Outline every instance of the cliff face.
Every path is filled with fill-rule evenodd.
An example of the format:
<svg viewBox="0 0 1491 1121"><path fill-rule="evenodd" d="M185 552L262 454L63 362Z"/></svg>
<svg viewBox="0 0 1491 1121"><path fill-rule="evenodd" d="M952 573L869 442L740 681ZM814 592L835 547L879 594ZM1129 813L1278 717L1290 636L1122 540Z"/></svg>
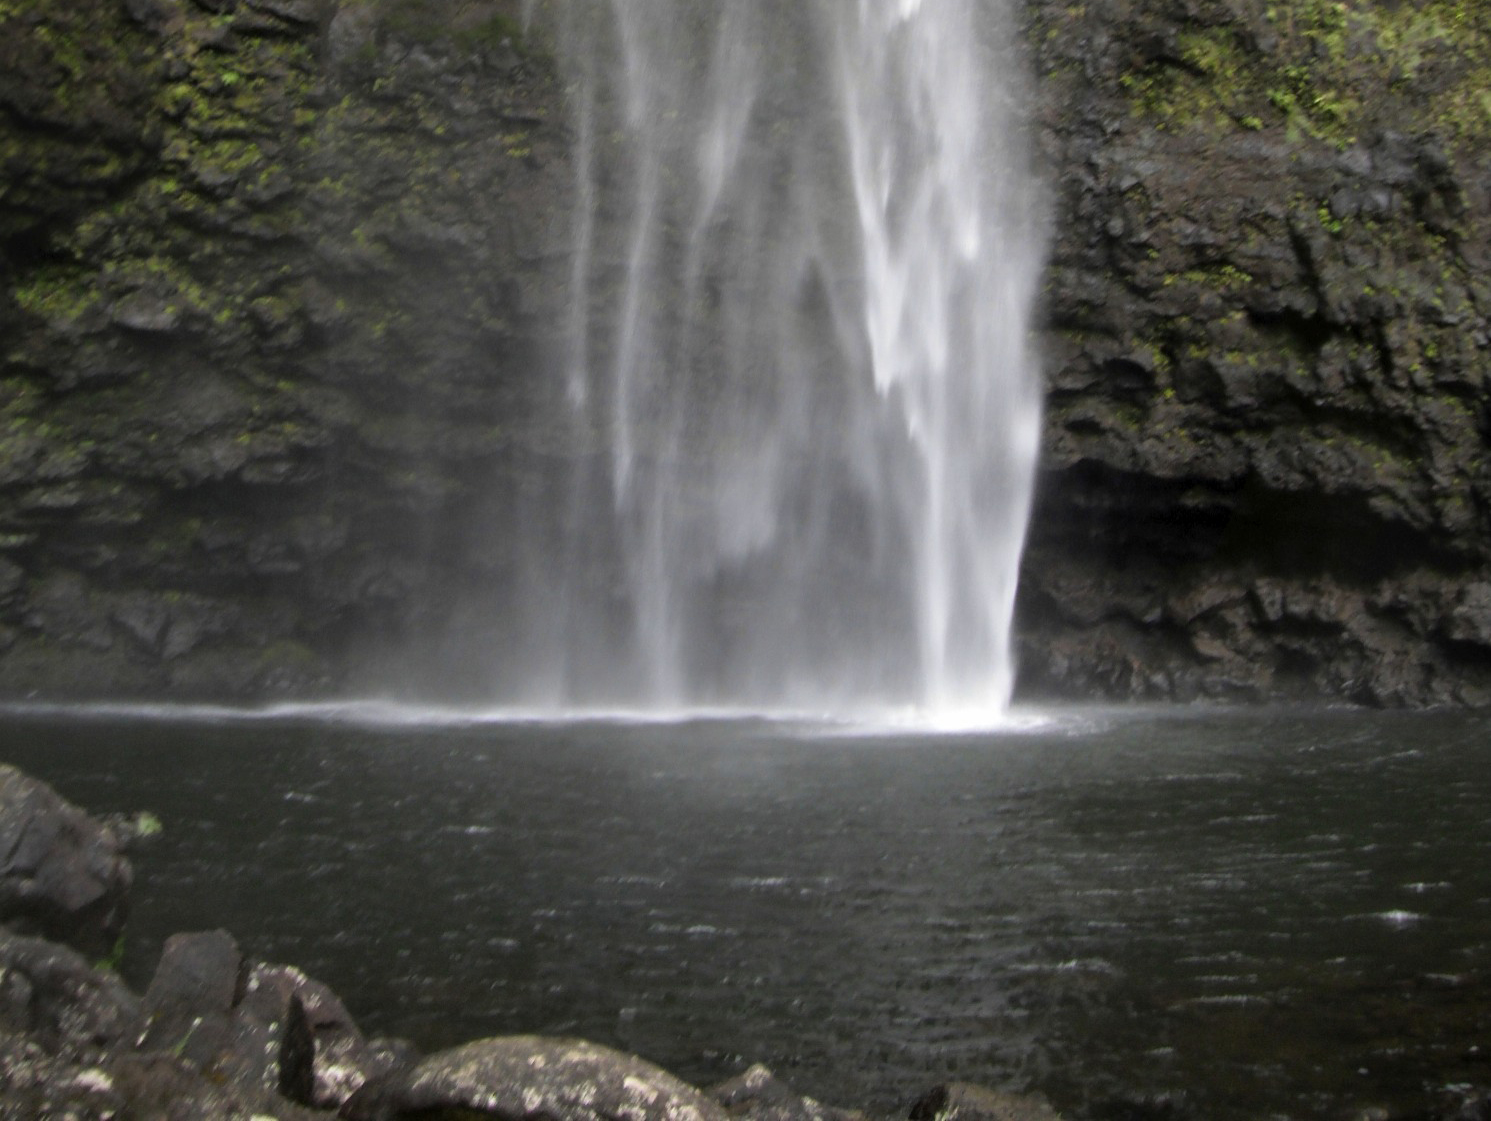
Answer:
<svg viewBox="0 0 1491 1121"><path fill-rule="evenodd" d="M1491 702L1491 360L1487 138L1491 130L1491 14L1481 5L1445 0L1414 4L1211 0L1033 4L1029 36L1038 74L1039 130L1058 198L1047 307L1048 413L1045 472L1020 595L1026 687L1071 696L1178 698L1328 697L1388 705Z"/></svg>
<svg viewBox="0 0 1491 1121"><path fill-rule="evenodd" d="M566 154L561 91L549 60L519 33L515 0L70 0L3 0L0 12L0 671L6 694L296 695L426 663L415 636L438 645L468 613L469 594L516 564L519 511L575 437L544 419L563 379L548 364L564 321ZM1056 197L1045 350L1050 387L1043 480L1020 602L1025 690L1079 697L1328 697L1388 704L1491 703L1491 516L1487 137L1491 132L1491 17L1469 1L1265 4L1262 0L1031 0L1028 7L1039 138ZM481 673L460 656L436 669L444 686L481 688Z"/></svg>
<svg viewBox="0 0 1491 1121"><path fill-rule="evenodd" d="M547 383L536 367L537 335L560 318L547 233L570 178L561 158L551 66L523 44L511 6L391 0L336 4L313 0L13 0L0 6L0 403L0 671L6 693L260 694L337 685L362 655L439 628L482 545L455 548L459 524L509 488L498 483L541 437L523 425L531 398Z"/></svg>

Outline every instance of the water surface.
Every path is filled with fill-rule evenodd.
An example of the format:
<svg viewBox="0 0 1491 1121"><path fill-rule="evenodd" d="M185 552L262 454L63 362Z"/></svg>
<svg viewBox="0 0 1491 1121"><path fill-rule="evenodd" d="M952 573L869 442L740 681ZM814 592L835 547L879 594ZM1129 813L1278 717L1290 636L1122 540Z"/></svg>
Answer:
<svg viewBox="0 0 1491 1121"><path fill-rule="evenodd" d="M168 932L226 926L255 957L297 963L338 990L368 1031L406 1035L427 1048L503 1031L569 1032L635 1051L702 1083L764 1061L802 1090L842 1103L890 1108L950 1076L1046 1093L1072 1116L1117 1116L1114 1101L1167 1095L1206 1118L1338 1116L1374 1103L1405 1109L1491 1077L1491 839L1485 827L1491 715L1104 710L1019 720L1000 732L937 733L744 719L548 723L347 710L250 719L204 710L168 714L11 712L0 721L0 758L28 768L94 811L151 808L166 824L161 843L140 857L128 966L143 984Z"/></svg>

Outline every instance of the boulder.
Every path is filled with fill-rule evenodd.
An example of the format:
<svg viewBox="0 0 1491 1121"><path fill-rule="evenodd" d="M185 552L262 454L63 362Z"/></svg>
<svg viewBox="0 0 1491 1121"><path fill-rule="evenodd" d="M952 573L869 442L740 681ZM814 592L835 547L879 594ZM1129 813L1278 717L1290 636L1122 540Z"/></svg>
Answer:
<svg viewBox="0 0 1491 1121"><path fill-rule="evenodd" d="M30 1121L34 1118L65 1118L77 1121L107 1121L124 1115L124 1099L118 1092L111 1074L97 1066L83 1065L50 1055L36 1042L23 1036L0 1035L0 1118Z"/></svg>
<svg viewBox="0 0 1491 1121"><path fill-rule="evenodd" d="M1042 1098L1007 1093L971 1083L954 1082L937 1086L916 1101L909 1112L909 1121L1061 1121L1060 1116Z"/></svg>
<svg viewBox="0 0 1491 1121"><path fill-rule="evenodd" d="M46 940L0 933L0 1031L27 1036L50 1054L85 1058L132 1043L141 1024L140 1001L113 972L95 968L77 951Z"/></svg>
<svg viewBox="0 0 1491 1121"><path fill-rule="evenodd" d="M143 999L147 1023L139 1042L140 1050L181 1058L219 1084L231 1086L250 1100L280 1099L324 1109L338 1109L370 1079L383 1078L414 1063L408 1049L400 1044L366 1040L340 1000L328 987L289 966L249 962L225 930L176 935L167 940L160 963Z"/></svg>
<svg viewBox="0 0 1491 1121"><path fill-rule="evenodd" d="M143 998L147 1025L139 1043L142 1050L169 1052L210 1071L243 1076L243 1059L234 1053L233 1011L246 982L246 964L236 943L225 930L174 935L165 942L161 960Z"/></svg>
<svg viewBox="0 0 1491 1121"><path fill-rule="evenodd" d="M106 1116L184 1121L324 1121L327 1115L278 1098L244 1093L241 1087L221 1083L181 1057L156 1053L144 1055L119 1055L104 1065L111 1089L128 1103L125 1112Z"/></svg>
<svg viewBox="0 0 1491 1121"><path fill-rule="evenodd" d="M864 1114L828 1106L810 1097L800 1095L779 1079L764 1065L757 1063L741 1074L709 1089L708 1096L728 1110L732 1117L746 1121L862 1121Z"/></svg>
<svg viewBox="0 0 1491 1121"><path fill-rule="evenodd" d="M582 1040L517 1036L484 1039L430 1056L406 1074L369 1084L349 1102L342 1115L354 1121L378 1121L426 1111L463 1110L465 1115L510 1119L542 1117L554 1121L727 1121L731 1115L719 1105L665 1071L637 1057Z"/></svg>
<svg viewBox="0 0 1491 1121"><path fill-rule="evenodd" d="M45 784L9 766L0 764L0 924L18 933L40 936L69 945L98 959L112 952L125 926L133 871L123 853L123 839L115 832L67 801Z"/></svg>
<svg viewBox="0 0 1491 1121"><path fill-rule="evenodd" d="M339 1109L368 1081L413 1067L418 1055L403 1041L366 1040L342 1002L329 987L291 966L259 963L252 967L238 1011L240 1018L266 1024L294 1024L295 1032L286 1034L286 1044L298 1046L298 1052L282 1052L279 1092L287 1097L324 1109Z"/></svg>

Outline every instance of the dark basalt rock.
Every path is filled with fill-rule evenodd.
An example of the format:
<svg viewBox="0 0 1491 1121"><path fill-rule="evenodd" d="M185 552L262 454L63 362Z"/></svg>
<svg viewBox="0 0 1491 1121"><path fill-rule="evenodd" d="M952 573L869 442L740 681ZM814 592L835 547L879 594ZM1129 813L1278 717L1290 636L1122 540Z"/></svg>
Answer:
<svg viewBox="0 0 1491 1121"><path fill-rule="evenodd" d="M324 1109L339 1109L367 1082L389 1077L413 1066L418 1056L411 1045L399 1040L366 1039L339 998L328 987L290 966L257 963L250 969L239 1011L243 1017L263 1023L293 1025L295 1030L284 1033L278 1077L278 1092L290 1099Z"/></svg>
<svg viewBox="0 0 1491 1121"><path fill-rule="evenodd" d="M737 1076L709 1089L708 1096L729 1111L731 1116L742 1121L864 1121L865 1115L859 1112L840 1109L799 1094L779 1079L764 1065L756 1064Z"/></svg>
<svg viewBox="0 0 1491 1121"><path fill-rule="evenodd" d="M490 577L491 541L458 546L456 530L512 455L526 405L550 383L533 356L558 297L545 296L565 265L549 245L554 203L566 193L558 85L541 50L488 49L488 21L510 40L518 4L422 3L416 18L394 0L342 5L323 0L86 0L64 6L21 0L0 12L0 157L7 174L0 214L0 332L6 340L0 414L0 676L4 694L248 697L318 693L348 680L365 658L435 634L468 590Z"/></svg>
<svg viewBox="0 0 1491 1121"><path fill-rule="evenodd" d="M1045 304L1049 393L1044 466L1019 600L1024 689L1042 694L1170 699L1340 698L1377 705L1491 704L1491 651L1474 621L1491 556L1488 349L1486 178L1491 128L1457 114L1458 97L1485 82L1478 68L1491 23L1479 14L1387 88L1398 12L1391 5L1359 4L1284 18L1253 0L1063 5L1027 4L1039 139L1055 194L1055 236ZM1295 106L1290 81L1309 86Z"/></svg>
<svg viewBox="0 0 1491 1121"><path fill-rule="evenodd" d="M161 1053L117 1055L107 1063L105 1071L115 1090L127 1103L126 1117L168 1118L172 1121L254 1121L259 1118L272 1118L276 1121L324 1121L326 1113L300 1107L283 1099L245 1091L236 1085L221 1083L183 1058Z"/></svg>
<svg viewBox="0 0 1491 1121"><path fill-rule="evenodd" d="M10 766L0 765L0 923L19 933L40 935L100 958L110 952L122 933L127 916L132 871L123 853L124 838L63 799L49 787Z"/></svg>
<svg viewBox="0 0 1491 1121"><path fill-rule="evenodd" d="M95 1066L86 1066L53 1056L37 1043L22 1036L0 1033L0 1118L4 1121L30 1121L68 1118L77 1121L111 1121L122 1116L126 1100L118 1091L113 1075Z"/></svg>
<svg viewBox="0 0 1491 1121"><path fill-rule="evenodd" d="M1009 1094L976 1084L957 1082L937 1086L912 1104L908 1117L909 1121L1060 1121L1059 1115L1042 1099L1024 1095Z"/></svg>
<svg viewBox="0 0 1491 1121"><path fill-rule="evenodd" d="M370 1086L351 1101L342 1114L352 1121L372 1121L442 1111L465 1111L462 1116L505 1118L509 1121L540 1117L558 1121L726 1121L730 1114L696 1090L647 1061L581 1040L517 1036L481 1040L430 1056L405 1075Z"/></svg>
<svg viewBox="0 0 1491 1121"><path fill-rule="evenodd" d="M158 967L142 999L148 1023L140 1044L145 1050L171 1052L207 1069L239 1068L243 1059L235 1045L234 1009L242 995L248 967L234 940L226 931L174 935L166 941Z"/></svg>
<svg viewBox="0 0 1491 1121"><path fill-rule="evenodd" d="M366 1081L385 1077L411 1060L399 1043L366 1041L340 1000L325 986L292 967L248 962L229 933L216 931L176 935L167 940L160 963L142 1001L147 1024L138 1041L140 1050L176 1055L217 1083L234 1085L242 1095L276 1098L323 1109L339 1109Z"/></svg>
<svg viewBox="0 0 1491 1121"><path fill-rule="evenodd" d="M0 933L0 1030L29 1037L49 1054L84 1061L104 1051L131 1045L142 1025L140 1000L111 972L99 969L75 950L43 939Z"/></svg>

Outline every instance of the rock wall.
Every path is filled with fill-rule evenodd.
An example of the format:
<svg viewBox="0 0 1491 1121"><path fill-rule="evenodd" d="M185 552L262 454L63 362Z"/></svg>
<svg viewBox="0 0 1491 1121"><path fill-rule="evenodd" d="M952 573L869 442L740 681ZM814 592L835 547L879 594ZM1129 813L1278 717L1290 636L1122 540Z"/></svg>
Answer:
<svg viewBox="0 0 1491 1121"><path fill-rule="evenodd" d="M1041 139L1056 190L1055 242L1047 290L1049 399L1044 474L1020 598L1026 689L1063 695L1190 699L1327 698L1390 705L1491 702L1491 340L1488 141L1491 125L1491 10L1464 0L1268 3L1259 0L1109 0L1103 3L1036 3L1029 7Z"/></svg>
<svg viewBox="0 0 1491 1121"><path fill-rule="evenodd" d="M521 36L515 3L460 4L450 0L11 0L0 4L0 671L6 694L258 695L334 688L374 651L399 649L408 635L435 632L472 575L466 563L500 564L500 549L457 532L544 439L523 420L548 381L538 368L539 335L559 319L547 238L567 185L551 64Z"/></svg>
<svg viewBox="0 0 1491 1121"><path fill-rule="evenodd" d="M542 46L521 33L516 0L0 0L0 691L7 695L295 696L395 678L480 694L485 672L453 634L471 620L472 590L505 580L519 563L520 511L543 491L554 457L589 454L545 417L563 379L549 366L563 318L569 173L560 84ZM1491 703L1491 513L1487 137L1491 129L1491 14L1467 0L1267 3L1263 0L1026 0L1038 135L1055 195L1045 346L1050 389L1043 477L1020 602L1023 690L1030 695L1246 699L1325 698L1384 704Z"/></svg>

